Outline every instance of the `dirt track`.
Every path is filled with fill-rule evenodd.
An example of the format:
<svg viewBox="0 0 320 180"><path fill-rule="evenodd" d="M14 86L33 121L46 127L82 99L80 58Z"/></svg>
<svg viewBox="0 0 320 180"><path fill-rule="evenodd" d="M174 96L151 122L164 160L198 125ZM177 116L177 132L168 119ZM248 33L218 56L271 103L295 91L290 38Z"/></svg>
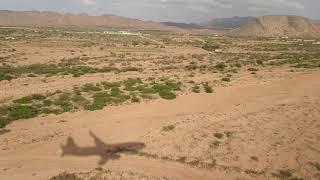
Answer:
<svg viewBox="0 0 320 180"><path fill-rule="evenodd" d="M116 178L125 177L133 179L153 179L161 177L169 179L256 179L267 179L281 177L301 177L305 179L315 179L320 178L320 170L316 168L320 160L320 97L320 71L313 71L305 73L292 73L286 78L263 84L255 83L245 83L228 87L217 88L214 94L193 94L178 97L175 101L156 100L150 103L146 103L109 107L101 111L68 113L57 116L53 115L15 122L7 127L11 132L3 132L0 136L0 179L46 179L64 171L73 172L87 172L98 167L99 156L69 156L61 157L61 151L60 144L65 144L68 136L72 137L80 147L94 146L88 131L92 131L103 141L109 143L117 143L137 141L145 143L147 147L137 154L120 154L121 157L107 161L102 167L118 173L111 174ZM163 126L174 124L176 129L170 131L162 131ZM213 137L215 133L225 133L222 138ZM144 176L133 176L134 172ZM124 176L124 172L133 172Z"/></svg>

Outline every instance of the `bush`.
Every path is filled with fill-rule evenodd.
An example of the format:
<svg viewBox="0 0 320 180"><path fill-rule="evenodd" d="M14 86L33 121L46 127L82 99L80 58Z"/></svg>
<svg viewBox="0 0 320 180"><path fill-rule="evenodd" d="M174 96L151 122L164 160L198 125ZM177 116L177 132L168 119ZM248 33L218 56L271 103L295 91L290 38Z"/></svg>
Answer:
<svg viewBox="0 0 320 180"><path fill-rule="evenodd" d="M200 86L196 85L193 87L192 88L192 92L196 93L200 93Z"/></svg>
<svg viewBox="0 0 320 180"><path fill-rule="evenodd" d="M164 126L162 129L162 131L170 131L175 129L175 125L167 125L169 126Z"/></svg>
<svg viewBox="0 0 320 180"><path fill-rule="evenodd" d="M76 94L72 96L71 100L79 105L84 106L90 103L89 102L87 99L80 95Z"/></svg>
<svg viewBox="0 0 320 180"><path fill-rule="evenodd" d="M223 138L224 136L224 134L220 133L214 133L214 136L219 139Z"/></svg>
<svg viewBox="0 0 320 180"><path fill-rule="evenodd" d="M32 103L33 100L42 100L46 99L46 97L40 94L35 94L33 95L28 96L18 99L17 99L12 102L19 104L27 104Z"/></svg>
<svg viewBox="0 0 320 180"><path fill-rule="evenodd" d="M93 95L93 103L89 105L85 105L84 109L87 110L93 111L98 110L102 110L106 105L108 101L111 101L111 98L109 94L107 93L102 92L98 92Z"/></svg>
<svg viewBox="0 0 320 180"><path fill-rule="evenodd" d="M46 99L46 97L40 94L33 94L32 97L33 100L42 100Z"/></svg>
<svg viewBox="0 0 320 180"><path fill-rule="evenodd" d="M65 112L67 112L71 110L72 109L71 105L72 107L70 96L70 94L66 93L59 95L58 99L54 100L54 105L60 106L63 110Z"/></svg>
<svg viewBox="0 0 320 180"><path fill-rule="evenodd" d="M43 103L44 106L50 106L54 103L50 100L44 100Z"/></svg>
<svg viewBox="0 0 320 180"><path fill-rule="evenodd" d="M93 91L101 91L102 90L99 86L95 86L95 85L91 83L89 83L85 84L82 88L82 91L86 92Z"/></svg>
<svg viewBox="0 0 320 180"><path fill-rule="evenodd" d="M219 45L217 44L215 44L207 42L207 43L202 46L202 48L208 51L216 51L214 50L219 49Z"/></svg>
<svg viewBox="0 0 320 180"><path fill-rule="evenodd" d="M242 66L240 63L236 63L235 66L239 68L243 67Z"/></svg>
<svg viewBox="0 0 320 180"><path fill-rule="evenodd" d="M181 90L181 83L176 83L172 81L167 81L163 84L164 83L160 84L156 84L152 86L154 87L152 87L156 92L167 91L177 91Z"/></svg>
<svg viewBox="0 0 320 180"><path fill-rule="evenodd" d="M223 63L219 63L213 67L215 67L215 68L221 71L223 71L226 67L227 66Z"/></svg>
<svg viewBox="0 0 320 180"><path fill-rule="evenodd" d="M132 96L131 98L131 102L136 103L140 102L140 98L136 96Z"/></svg>
<svg viewBox="0 0 320 180"><path fill-rule="evenodd" d="M255 62L259 65L263 65L263 61L262 60L258 60Z"/></svg>
<svg viewBox="0 0 320 180"><path fill-rule="evenodd" d="M170 91L164 90L159 92L160 97L164 99L171 100L176 98L176 94Z"/></svg>
<svg viewBox="0 0 320 180"><path fill-rule="evenodd" d="M132 45L135 46L139 45L139 42L138 41L134 41L133 40Z"/></svg>
<svg viewBox="0 0 320 180"><path fill-rule="evenodd" d="M224 78L221 79L221 80L226 82L230 82L231 81L230 78L226 77Z"/></svg>
<svg viewBox="0 0 320 180"><path fill-rule="evenodd" d="M0 130L1 128L5 128L5 127L8 123L8 121L1 117L0 118Z"/></svg>
<svg viewBox="0 0 320 180"><path fill-rule="evenodd" d="M213 93L213 89L209 84L208 82L207 82L203 84L203 86L205 90L206 93Z"/></svg>
<svg viewBox="0 0 320 180"><path fill-rule="evenodd" d="M9 74L0 72L0 81L5 80L12 81L10 80L17 78Z"/></svg>
<svg viewBox="0 0 320 180"><path fill-rule="evenodd" d="M18 105L16 106L10 107L9 117L11 120L26 119L36 117L38 114L38 110L35 108L31 106L26 106Z"/></svg>
<svg viewBox="0 0 320 180"><path fill-rule="evenodd" d="M30 96L25 96L27 97L20 98L13 101L14 103L19 104L28 104L32 102L32 97Z"/></svg>

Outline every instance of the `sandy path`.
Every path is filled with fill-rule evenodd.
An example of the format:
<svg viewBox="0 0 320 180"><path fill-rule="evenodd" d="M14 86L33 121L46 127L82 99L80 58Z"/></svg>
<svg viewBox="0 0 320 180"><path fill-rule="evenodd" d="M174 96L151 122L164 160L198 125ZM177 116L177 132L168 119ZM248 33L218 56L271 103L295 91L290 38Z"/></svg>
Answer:
<svg viewBox="0 0 320 180"><path fill-rule="evenodd" d="M68 113L62 115L42 117L13 123L7 128L12 131L0 135L0 179L45 179L65 170L72 171L88 171L96 167L99 158L95 156L83 157L60 157L61 152L60 144L65 142L68 136L73 137L79 146L92 146L93 142L88 133L91 130L105 142L114 143L136 141L147 143L144 152L175 158L182 154L191 157L201 159L208 159L212 157L217 161L218 165L212 169L204 169L176 162L134 155L122 155L120 159L109 161L102 167L115 170L127 170L149 174L158 177L164 177L182 179L234 179L270 179L272 172L283 169L294 169L293 175L310 179L318 177L317 170L309 164L320 161L320 148L318 143L320 139L320 80L319 82L320 72L315 71L308 73L291 74L286 80L274 81L270 84L241 84L229 87L216 89L215 94L193 94L179 97L176 101L157 100L150 103L145 103L106 108L104 111ZM205 150L210 139L207 134L226 130L234 132L233 138L221 142L223 146L209 151ZM161 131L162 127L169 124L176 124L176 129L172 132L165 133ZM254 176L244 171L253 169L263 170L264 174ZM253 155L259 157L259 163L248 160ZM182 149L175 148L178 144ZM190 148L190 144L195 146Z"/></svg>

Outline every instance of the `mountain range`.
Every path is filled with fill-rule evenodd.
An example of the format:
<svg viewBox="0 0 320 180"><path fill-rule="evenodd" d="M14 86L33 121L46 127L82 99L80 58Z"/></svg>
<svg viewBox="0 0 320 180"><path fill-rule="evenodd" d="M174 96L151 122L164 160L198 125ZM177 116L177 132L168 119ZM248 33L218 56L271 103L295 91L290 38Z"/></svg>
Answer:
<svg viewBox="0 0 320 180"><path fill-rule="evenodd" d="M91 16L85 13L77 14L62 14L50 11L18 11L0 10L0 26L20 26L43 27L70 27L93 28L114 28L136 30L153 30L160 31L183 32L208 32L217 32L217 30L225 34L235 36L313 36L311 37L320 36L320 22L303 17L297 16L277 16L275 15L259 17L243 17L221 18L215 19L205 22L186 23L168 22L162 22L146 21L118 16L112 15Z"/></svg>

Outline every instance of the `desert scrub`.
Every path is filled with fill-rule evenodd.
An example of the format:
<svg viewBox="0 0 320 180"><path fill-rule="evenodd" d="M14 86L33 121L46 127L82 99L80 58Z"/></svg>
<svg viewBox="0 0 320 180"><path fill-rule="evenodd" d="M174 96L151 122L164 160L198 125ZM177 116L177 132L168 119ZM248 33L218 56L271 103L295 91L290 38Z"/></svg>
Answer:
<svg viewBox="0 0 320 180"><path fill-rule="evenodd" d="M224 136L224 134L220 133L214 133L214 137L219 138L217 139L222 139Z"/></svg>
<svg viewBox="0 0 320 180"><path fill-rule="evenodd" d="M8 121L4 118L0 117L0 129L5 127L8 123Z"/></svg>
<svg viewBox="0 0 320 180"><path fill-rule="evenodd" d="M223 63L219 63L215 65L214 68L220 71L223 71L226 67L227 66Z"/></svg>
<svg viewBox="0 0 320 180"><path fill-rule="evenodd" d="M83 84L82 91L86 92L95 91L101 91L102 90L100 86L98 85L100 84L95 85L91 83L88 83L84 85Z"/></svg>
<svg viewBox="0 0 320 180"><path fill-rule="evenodd" d="M67 112L71 110L72 109L72 105L70 95L69 93L62 93L64 94L60 94L58 98L54 100L53 104L57 106L60 106L62 108L63 112Z"/></svg>
<svg viewBox="0 0 320 180"><path fill-rule="evenodd" d="M208 51L216 51L214 50L219 49L220 46L219 45L212 42L207 42L201 47L204 49Z"/></svg>
<svg viewBox="0 0 320 180"><path fill-rule="evenodd" d="M159 93L160 97L164 99L171 100L176 98L176 94L170 91L160 91Z"/></svg>
<svg viewBox="0 0 320 180"><path fill-rule="evenodd" d="M13 102L17 104L28 104L33 102L34 101L38 100L38 101L46 99L46 97L40 94L35 94L33 95L28 96L24 97L23 97L19 99L14 100Z"/></svg>
<svg viewBox="0 0 320 180"><path fill-rule="evenodd" d="M89 83L79 87L74 87L73 91L66 92L58 90L52 93L40 94L35 94L16 99L11 102L4 102L8 105L0 107L1 126L3 127L10 122L14 120L32 118L42 114L60 114L65 112L76 111L80 109L88 110L90 111L101 110L105 107L111 105L118 105L130 101L133 103L137 103L141 101L141 98L146 99L155 99L157 93L161 98L170 100L176 98L174 91L180 91L182 85L181 83L165 79L162 82L156 83L156 78L154 81L145 83L140 78L130 78L126 80L117 82L104 82L95 84Z"/></svg>
<svg viewBox="0 0 320 180"><path fill-rule="evenodd" d="M23 105L15 105L9 108L8 119L11 120L25 119L32 118L37 116L39 112L35 107Z"/></svg>
<svg viewBox="0 0 320 180"><path fill-rule="evenodd" d="M213 89L209 84L208 82L204 83L203 82L203 87L206 93L213 93Z"/></svg>
<svg viewBox="0 0 320 180"><path fill-rule="evenodd" d="M92 104L88 104L83 107L85 108L83 109L92 111L96 110L100 110L104 108L106 106L107 102L111 101L111 98L109 94L107 93L101 92L97 92L99 93L95 93L92 98L93 98L93 102Z"/></svg>
<svg viewBox="0 0 320 180"><path fill-rule="evenodd" d="M198 85L196 85L192 87L192 92L196 93L200 93L200 86Z"/></svg>
<svg viewBox="0 0 320 180"><path fill-rule="evenodd" d="M139 103L140 102L140 98L135 95L134 94L131 98L131 102L134 103Z"/></svg>
<svg viewBox="0 0 320 180"><path fill-rule="evenodd" d="M176 126L174 125L167 125L166 127L165 125L162 129L162 131L170 131L174 130Z"/></svg>
<svg viewBox="0 0 320 180"><path fill-rule="evenodd" d="M176 98L176 94L171 91L177 91L181 90L181 83L177 83L173 81L166 81L166 82L159 84L154 84L152 88L156 91L154 92L158 92L159 96L164 99L171 100Z"/></svg>
<svg viewBox="0 0 320 180"><path fill-rule="evenodd" d="M142 73L143 69L135 67L124 67L120 69L119 69L115 67L103 67L99 68L87 66L81 66L70 63L66 62L68 63L50 64L36 64L21 66L14 67L12 66L6 66L0 67L0 81L3 80L10 80L15 79L24 75L31 77L35 77L38 75L44 75L47 77L58 75L73 75L73 77L79 77L86 74L103 73L115 72L116 73L132 71L137 71ZM32 76L29 75L32 74Z"/></svg>
<svg viewBox="0 0 320 180"><path fill-rule="evenodd" d="M230 82L232 80L230 78L226 77L225 77L221 79L222 81L226 82Z"/></svg>

